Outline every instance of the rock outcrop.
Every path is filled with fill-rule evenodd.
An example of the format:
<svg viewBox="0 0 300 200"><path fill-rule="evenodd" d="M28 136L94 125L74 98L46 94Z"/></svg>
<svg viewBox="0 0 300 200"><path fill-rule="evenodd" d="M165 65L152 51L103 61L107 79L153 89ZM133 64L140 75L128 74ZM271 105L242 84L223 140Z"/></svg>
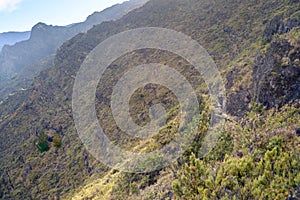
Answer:
<svg viewBox="0 0 300 200"><path fill-rule="evenodd" d="M258 56L254 65L253 77L255 85L256 102L263 104L266 108L275 107L280 107L289 102L300 98L300 67L298 61L300 57L300 47L295 47L291 45L288 41L284 39L280 39L272 42L270 47L264 56L260 55Z"/></svg>
<svg viewBox="0 0 300 200"><path fill-rule="evenodd" d="M278 15L280 16L275 16L271 21L267 22L265 31L264 32L264 37L266 41L267 42L271 42L274 35L277 34L282 34L290 32L292 29L298 26L300 26L300 21L299 17L295 18L288 18L285 22L282 15Z"/></svg>

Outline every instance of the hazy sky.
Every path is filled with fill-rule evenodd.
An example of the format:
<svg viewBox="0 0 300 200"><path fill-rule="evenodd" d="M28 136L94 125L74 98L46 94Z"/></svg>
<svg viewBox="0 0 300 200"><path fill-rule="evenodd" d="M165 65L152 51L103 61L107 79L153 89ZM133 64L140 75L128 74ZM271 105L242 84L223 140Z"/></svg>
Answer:
<svg viewBox="0 0 300 200"><path fill-rule="evenodd" d="M127 0L0 0L0 32L15 31L24 31L31 30L32 26L39 22L43 22L47 24L58 25L67 25L72 23L84 21L88 15L92 14L95 11L100 11L115 4L120 3Z"/></svg>

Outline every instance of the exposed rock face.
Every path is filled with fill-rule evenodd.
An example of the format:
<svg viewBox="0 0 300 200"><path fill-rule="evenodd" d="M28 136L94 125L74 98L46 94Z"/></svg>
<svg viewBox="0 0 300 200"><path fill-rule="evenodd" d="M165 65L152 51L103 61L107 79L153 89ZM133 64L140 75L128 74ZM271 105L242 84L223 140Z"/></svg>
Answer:
<svg viewBox="0 0 300 200"><path fill-rule="evenodd" d="M226 108L228 113L235 116L239 116L240 117L245 115L249 109L249 104L251 103L253 90L250 89L252 88L244 88L240 87L235 91L228 94L227 99L227 104ZM239 78L238 77L240 73L238 69L236 67L235 69L228 73L226 77L227 81L226 88L229 89L233 87L234 85L234 81Z"/></svg>
<svg viewBox="0 0 300 200"><path fill-rule="evenodd" d="M227 110L231 115L242 116L249 111L249 104L253 101L261 104L268 108L274 107L278 108L289 102L300 98L300 47L299 42L292 45L287 39L276 39L272 37L277 34L280 35L287 33L300 26L300 17L295 17L286 19L281 15L279 16L275 16L273 19L266 23L266 27L263 36L266 42L271 44L270 46L264 55L259 54L256 58L253 68L253 73L252 75L254 87L252 88L248 88L238 87L235 91L230 93L227 98L228 102L227 106ZM234 85L234 81L238 79L239 76L244 76L239 71L239 69L235 69L227 74L227 83L226 88L229 89Z"/></svg>
<svg viewBox="0 0 300 200"><path fill-rule="evenodd" d="M231 93L229 96L230 105L228 106L228 110L230 114L232 114L236 116L241 116L245 115L248 110L249 110L249 106L248 106L251 101L251 95L249 92L249 91L242 89L237 92Z"/></svg>
<svg viewBox="0 0 300 200"><path fill-rule="evenodd" d="M257 58L254 67L253 76L254 82L256 85L255 89L256 97L256 102L261 103L268 108L273 107L280 107L289 102L300 98L300 67L296 62L300 55L300 47L295 47L290 44L287 40L279 40L271 43L271 46L263 58L260 54Z"/></svg>
<svg viewBox="0 0 300 200"><path fill-rule="evenodd" d="M290 19L292 18L287 19L285 23L283 20L283 16L279 15L281 16L275 16L272 20L267 23L264 35L266 42L271 42L274 35L277 34L282 34L290 32L292 29L298 26L300 26L300 19L294 18Z"/></svg>
<svg viewBox="0 0 300 200"><path fill-rule="evenodd" d="M296 134L299 138L300 136L300 128L296 128Z"/></svg>

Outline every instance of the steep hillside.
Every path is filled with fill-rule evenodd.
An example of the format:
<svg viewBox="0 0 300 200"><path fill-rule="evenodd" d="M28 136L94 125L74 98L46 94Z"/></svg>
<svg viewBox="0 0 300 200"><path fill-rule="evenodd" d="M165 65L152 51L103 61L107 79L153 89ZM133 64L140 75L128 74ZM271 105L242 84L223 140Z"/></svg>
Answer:
<svg viewBox="0 0 300 200"><path fill-rule="evenodd" d="M12 45L16 44L16 43L21 41L28 40L30 36L30 31L26 31L28 32L10 32L0 33L0 51L1 51L3 46L6 45Z"/></svg>
<svg viewBox="0 0 300 200"><path fill-rule="evenodd" d="M108 22L95 26L86 33L77 35L63 44L58 50L52 67L45 70L34 80L33 87L28 90L18 92L1 103L0 134L0 172L1 176L0 195L2 199L182 199L286 199L290 195L298 196L300 180L299 118L299 55L299 1L269 1L255 0L251 1L221 0L152 0L142 7L127 14L119 20ZM112 86L125 71L136 65L151 62L166 64L173 67L183 74L194 86L201 103L200 124L199 129L195 130L196 139L184 155L170 166L162 170L144 174L132 174L110 169L95 160L83 146L76 132L72 116L71 101L74 78L80 66L89 52L102 41L114 34L138 27L163 27L183 32L199 42L213 57L226 83L228 102L227 124L215 149L204 159L198 157L202 137L209 127L209 105L207 101L207 88L192 66L181 58L168 52L150 49L136 51L123 56L114 62L106 71L105 79L98 85L96 97L97 115L109 138L123 148L137 152L148 152L169 143L178 127L178 103L173 95L168 89L154 85L149 85L136 91L131 100L131 109L136 113L133 117L138 124L148 123L150 118L141 114L147 113L151 104L165 100L169 106L167 125L158 132L154 137L144 140L129 137L118 128L112 117L110 106ZM273 23L280 16L279 23L285 27Z"/></svg>
<svg viewBox="0 0 300 200"><path fill-rule="evenodd" d="M87 18L86 22L79 23L64 27L54 26L50 26L43 23L38 23L32 28L29 40L23 41L11 46L5 46L0 54L0 100L6 97L9 93L14 92L22 87L26 88L30 85L32 80L35 76L37 74L45 68L44 64L50 56L53 56L60 45L67 40L79 33L84 32L93 27L93 25L99 24L105 21L115 20L118 19L130 11L144 4L147 0L132 0L106 9L101 12L96 12ZM27 77L24 81L23 77Z"/></svg>

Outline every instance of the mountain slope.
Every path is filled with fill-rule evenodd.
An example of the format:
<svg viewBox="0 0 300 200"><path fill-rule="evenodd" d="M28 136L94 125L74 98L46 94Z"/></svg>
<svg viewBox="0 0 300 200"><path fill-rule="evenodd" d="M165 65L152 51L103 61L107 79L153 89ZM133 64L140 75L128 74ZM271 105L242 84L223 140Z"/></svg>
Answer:
<svg viewBox="0 0 300 200"><path fill-rule="evenodd" d="M26 91L19 92L1 104L0 142L1 178L0 196L4 199L40 199L47 198L54 199L63 196L67 198L90 199L164 199L170 198L191 199L207 198L212 199L230 199L235 198L246 199L254 196L267 199L277 195L283 199L289 197L289 190L296 190L299 183L299 138L295 133L295 128L299 126L298 79L290 75L284 69L299 67L292 51L297 52L299 39L299 29L295 27L287 32L269 33L267 23L284 12L283 21L296 16L299 9L300 3L296 1L230 1L217 0L211 1L152 0L142 7L128 14L116 21L103 23L94 27L85 34L79 34L62 45L58 50L52 67L44 71L35 79L33 87ZM199 137L185 155L168 168L161 171L145 174L128 174L109 169L99 163L86 151L77 135L72 118L71 101L74 78L86 55L98 44L110 36L125 30L144 26L164 27L180 31L190 36L206 48L215 60L224 78L228 92L228 122L217 147L206 159L193 158L192 154L197 155L201 137L209 125L208 108L204 103L200 130L196 130ZM173 124L177 123L176 119L171 118L167 127L158 136L145 141L131 139L116 128L109 111L111 88L116 79L127 69L138 64L152 62L163 63L178 69L191 81L204 99L207 88L203 86L203 82L194 74L190 65L174 55L164 52L149 50L141 50L125 56L114 62L107 71L108 78L98 88L96 106L100 123L106 122L106 129L109 137L125 148L140 151L148 151L166 143L172 138ZM260 77L265 68L276 67L276 76L291 77L292 82L278 82L275 88L287 88L287 94L295 94L281 99L276 109L267 110L258 103L265 104L265 99L258 97L271 96L277 92L266 94L272 68ZM51 138L57 133L62 141L62 147L56 148L49 140L50 150L40 153L37 144L44 134ZM133 98L133 110L144 111L139 110L141 103L150 104L151 100L138 98L142 96L153 95L151 86L138 91ZM264 64L269 56L286 61L287 54L291 62L282 62L288 66L281 65L269 66ZM175 98L163 88L157 88L157 96L172 102ZM280 40L286 40L289 44L288 53L281 48L276 49L272 43L281 44ZM294 168L291 172L283 166L290 160ZM253 172L253 164L268 162ZM271 156L276 156L281 162L273 162ZM135 116L137 122L143 121L140 116ZM273 195L269 196L265 193L272 189ZM202 164L211 172L201 168ZM266 35L272 38L266 41ZM268 103L274 101L267 98ZM268 107L276 106L277 102ZM296 87L289 87L290 83ZM172 113L172 108L167 111Z"/></svg>
<svg viewBox="0 0 300 200"><path fill-rule="evenodd" d="M53 55L59 46L64 42L79 33L84 32L93 27L93 25L99 24L105 21L115 20L132 10L144 4L147 0L132 0L106 9L101 12L96 12L87 18L85 22L79 23L64 27L54 26L50 26L43 23L38 23L32 28L29 40L23 41L11 46L5 46L0 54L0 99L5 98L8 94L17 90L23 87L28 87L35 75L44 69L43 60L48 57ZM23 68L27 68L26 73L22 74L24 72ZM25 81L22 77L26 77Z"/></svg>

